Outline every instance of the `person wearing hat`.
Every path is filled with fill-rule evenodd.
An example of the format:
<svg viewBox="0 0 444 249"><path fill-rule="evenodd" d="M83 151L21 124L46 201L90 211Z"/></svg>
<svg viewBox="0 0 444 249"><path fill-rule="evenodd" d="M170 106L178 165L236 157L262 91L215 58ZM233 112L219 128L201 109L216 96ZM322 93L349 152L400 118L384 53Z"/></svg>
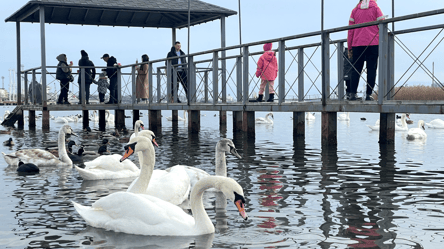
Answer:
<svg viewBox="0 0 444 249"><path fill-rule="evenodd" d="M85 69L85 91L86 103L89 104L90 88L90 86L94 79L96 74L96 71L94 67L94 63L90 60L89 59L88 54L83 50L81 50L81 58L78 63L79 67L80 67L78 80L79 88L79 103L77 104L81 104L82 98L82 92L80 91L81 87L80 86L82 78L81 70L83 66Z"/></svg>
<svg viewBox="0 0 444 249"><path fill-rule="evenodd" d="M117 104L118 102L117 87L117 82L118 78L117 73L117 67L116 69L117 62L116 58L112 56L110 58L109 54L103 54L102 58L107 64L106 73L110 81L109 88L110 92L110 96L109 101L105 104Z"/></svg>
<svg viewBox="0 0 444 249"><path fill-rule="evenodd" d="M256 77L261 78L261 82L259 90L259 95L255 102L262 102L266 85L268 82L269 90L269 97L266 102L273 102L275 93L274 88L274 82L277 76L278 68L277 60L274 51L271 51L272 47L272 43L267 43L263 45L264 52L259 59L257 66Z"/></svg>
<svg viewBox="0 0 444 249"><path fill-rule="evenodd" d="M99 74L99 80L97 81L99 96L99 100L101 104L103 104L105 99L105 95L109 86L109 85L106 74L106 70L103 70L102 73Z"/></svg>
<svg viewBox="0 0 444 249"><path fill-rule="evenodd" d="M71 67L73 65L72 60L68 66L67 62L67 58L66 54L61 54L56 57L56 58L59 62L57 66L56 75L56 79L60 81L61 91L61 92L58 99L57 104L70 104L68 100L69 82L73 80L73 77L71 73L72 70Z"/></svg>

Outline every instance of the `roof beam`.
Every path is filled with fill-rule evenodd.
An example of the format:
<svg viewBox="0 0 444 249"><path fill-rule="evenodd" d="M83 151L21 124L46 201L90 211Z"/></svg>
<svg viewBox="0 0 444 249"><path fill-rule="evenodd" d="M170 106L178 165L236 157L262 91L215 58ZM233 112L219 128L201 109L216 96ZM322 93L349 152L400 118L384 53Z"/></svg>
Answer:
<svg viewBox="0 0 444 249"><path fill-rule="evenodd" d="M69 8L69 11L67 19L69 21L71 16L72 8Z"/></svg>
<svg viewBox="0 0 444 249"><path fill-rule="evenodd" d="M148 13L148 14L145 20L144 24L147 24L149 18L151 14L152 13Z"/></svg>
<svg viewBox="0 0 444 249"><path fill-rule="evenodd" d="M135 13L134 11L132 15L129 23L131 24L132 23L135 16L136 11Z"/></svg>
<svg viewBox="0 0 444 249"><path fill-rule="evenodd" d="M173 13L165 13L164 15L168 18L173 19L175 22L180 23L184 21L174 15Z"/></svg>
<svg viewBox="0 0 444 249"><path fill-rule="evenodd" d="M105 10L102 10L102 12L99 19L99 22L102 22L103 17Z"/></svg>
<svg viewBox="0 0 444 249"><path fill-rule="evenodd" d="M86 11L83 18L83 21L85 21L89 11L89 9L86 9Z"/></svg>
<svg viewBox="0 0 444 249"><path fill-rule="evenodd" d="M165 15L161 14L161 18L159 19L158 26L160 25L163 20L164 16Z"/></svg>
<svg viewBox="0 0 444 249"><path fill-rule="evenodd" d="M54 9L55 11L55 7L53 7L51 12L50 15L50 20L52 20L54 16L54 11L55 13Z"/></svg>
<svg viewBox="0 0 444 249"><path fill-rule="evenodd" d="M117 23L117 21L119 17L121 12L119 11L118 10L116 17L114 21L114 23Z"/></svg>
<svg viewBox="0 0 444 249"><path fill-rule="evenodd" d="M25 19L31 15L32 15L37 11L39 10L39 6L36 6L32 8L27 11L17 18L17 21L20 22Z"/></svg>

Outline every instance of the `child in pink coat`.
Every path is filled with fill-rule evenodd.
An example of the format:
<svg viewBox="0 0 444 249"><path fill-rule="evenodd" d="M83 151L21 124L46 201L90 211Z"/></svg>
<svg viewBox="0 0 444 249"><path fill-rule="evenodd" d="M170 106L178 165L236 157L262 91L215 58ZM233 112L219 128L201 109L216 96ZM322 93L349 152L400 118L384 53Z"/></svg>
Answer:
<svg viewBox="0 0 444 249"><path fill-rule="evenodd" d="M274 88L274 82L277 76L278 69L277 60L275 54L275 52L271 51L272 47L272 43L266 43L263 47L265 52L260 56L257 66L256 77L261 77L261 82L259 91L259 95L256 101L258 102L262 102L266 84L269 83L269 98L266 102L273 102L275 93Z"/></svg>

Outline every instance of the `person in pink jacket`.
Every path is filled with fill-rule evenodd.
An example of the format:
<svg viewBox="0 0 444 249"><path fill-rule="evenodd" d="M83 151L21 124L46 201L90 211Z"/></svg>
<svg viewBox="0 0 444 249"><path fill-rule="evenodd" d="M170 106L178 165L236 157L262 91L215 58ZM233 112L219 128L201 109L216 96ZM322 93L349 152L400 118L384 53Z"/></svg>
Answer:
<svg viewBox="0 0 444 249"><path fill-rule="evenodd" d="M349 58L353 58L353 63L356 70L353 70L352 75L350 94L346 99L353 100L357 100L357 91L361 72L362 72L364 61L366 61L367 69L367 84L365 100L374 100L371 96L375 84L378 58L379 42L379 29L377 25L367 27L348 30L348 40L347 38L349 53ZM352 11L349 21L349 25L352 25L381 20L386 18L378 6L375 0L360 0L357 6Z"/></svg>
<svg viewBox="0 0 444 249"><path fill-rule="evenodd" d="M256 77L261 77L261 82L259 91L259 95L256 101L261 103L263 99L263 95L267 82L269 85L269 98L266 102L273 102L275 93L274 88L274 80L276 79L278 70L277 60L274 51L271 51L272 47L272 43L267 43L263 45L264 52L259 59L257 66Z"/></svg>

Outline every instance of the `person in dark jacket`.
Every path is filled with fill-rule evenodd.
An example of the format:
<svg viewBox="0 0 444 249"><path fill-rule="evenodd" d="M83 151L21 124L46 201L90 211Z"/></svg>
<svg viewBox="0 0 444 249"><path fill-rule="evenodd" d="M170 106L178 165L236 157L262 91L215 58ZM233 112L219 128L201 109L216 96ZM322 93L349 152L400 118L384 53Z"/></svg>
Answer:
<svg viewBox="0 0 444 249"><path fill-rule="evenodd" d="M188 88L187 71L187 67L185 66L180 66L181 63L182 64L187 63L186 59L187 58L183 57L181 58L177 58L170 60L172 65L179 65L179 66L176 67L177 73L177 89L179 89L179 80L182 85L184 89L186 95L188 100ZM181 45L179 41L176 41L174 46L170 49L172 50L167 54L167 58L181 56L186 54L181 50ZM171 73L172 77L171 84L171 94L173 98L174 94L173 92L174 90L173 74ZM182 103L181 102L178 98L177 101L178 103Z"/></svg>
<svg viewBox="0 0 444 249"><path fill-rule="evenodd" d="M109 79L110 87L109 85L110 95L109 102L105 103L106 104L116 104L120 101L118 100L117 87L117 82L118 78L117 71L117 62L116 58L112 56L110 58L109 54L103 54L102 58L107 64L106 73Z"/></svg>
<svg viewBox="0 0 444 249"><path fill-rule="evenodd" d="M82 78L81 69L83 67L88 67L86 68L85 69L85 89L86 103L89 104L90 88L91 83L92 83L95 78L96 71L94 67L94 64L91 60L89 60L88 54L83 50L81 50L81 58L78 63L79 67L80 67L78 80L79 86L79 104L81 104L82 98L82 92L80 91L81 87L80 86ZM87 68L89 67L93 67L94 68Z"/></svg>
<svg viewBox="0 0 444 249"><path fill-rule="evenodd" d="M73 77L71 73L72 70L71 67L73 65L72 60L68 66L67 61L67 57L65 54L61 54L56 57L56 58L59 62L57 66L56 75L56 79L60 81L61 91L61 92L58 99L57 104L70 104L68 100L69 82L73 80Z"/></svg>

